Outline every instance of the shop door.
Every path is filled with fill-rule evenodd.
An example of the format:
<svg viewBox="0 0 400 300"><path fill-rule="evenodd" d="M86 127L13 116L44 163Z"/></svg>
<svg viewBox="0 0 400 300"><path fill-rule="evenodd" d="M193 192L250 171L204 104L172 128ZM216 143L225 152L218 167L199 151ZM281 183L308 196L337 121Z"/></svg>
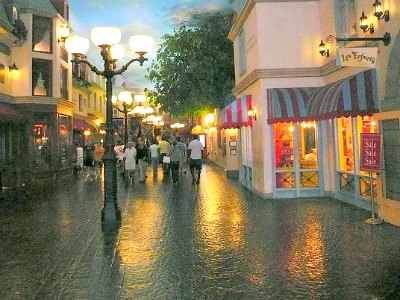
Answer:
<svg viewBox="0 0 400 300"><path fill-rule="evenodd" d="M313 197L322 195L321 185L320 166L318 155L319 144L318 141L318 132L316 122L304 122L300 123L278 123L273 125L274 134L275 166L275 178L274 197L280 198L295 197Z"/></svg>

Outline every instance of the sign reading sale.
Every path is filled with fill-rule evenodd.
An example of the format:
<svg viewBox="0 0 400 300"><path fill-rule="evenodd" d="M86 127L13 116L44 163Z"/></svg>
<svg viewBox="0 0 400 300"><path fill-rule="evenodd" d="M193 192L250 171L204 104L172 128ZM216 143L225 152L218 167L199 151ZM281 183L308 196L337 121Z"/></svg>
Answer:
<svg viewBox="0 0 400 300"><path fill-rule="evenodd" d="M380 133L361 133L361 161L360 168L362 171L375 172L381 172L381 137Z"/></svg>

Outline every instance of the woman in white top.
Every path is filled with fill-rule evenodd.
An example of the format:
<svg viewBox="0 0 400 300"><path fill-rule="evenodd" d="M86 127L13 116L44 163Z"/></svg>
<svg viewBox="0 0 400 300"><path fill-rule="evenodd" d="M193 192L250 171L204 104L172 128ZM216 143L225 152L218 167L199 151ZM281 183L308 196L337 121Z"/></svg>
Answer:
<svg viewBox="0 0 400 300"><path fill-rule="evenodd" d="M124 154L125 170L125 174L126 178L132 181L133 181L133 172L135 171L136 167L136 156L137 152L135 148L134 149L133 144L132 142L128 142L128 147L125 149Z"/></svg>

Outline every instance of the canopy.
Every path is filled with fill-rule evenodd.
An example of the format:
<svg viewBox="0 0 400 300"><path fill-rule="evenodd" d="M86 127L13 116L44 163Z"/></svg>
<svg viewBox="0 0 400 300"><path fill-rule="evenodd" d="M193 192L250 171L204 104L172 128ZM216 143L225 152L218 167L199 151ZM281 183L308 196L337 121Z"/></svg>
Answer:
<svg viewBox="0 0 400 300"><path fill-rule="evenodd" d="M337 118L345 116L359 116L371 115L378 111L378 101L376 77L376 73L375 69L371 69L332 83L322 87L316 88L303 87L301 88L276 88L267 90L268 114L267 123L290 122L298 122L306 120L317 120Z"/></svg>
<svg viewBox="0 0 400 300"><path fill-rule="evenodd" d="M75 117L73 121L73 128L74 130L83 131L88 130L92 132L97 132L97 128L88 122L87 120L80 118Z"/></svg>
<svg viewBox="0 0 400 300"><path fill-rule="evenodd" d="M246 95L238 98L230 104L223 109L219 115L217 121L217 128L219 129L236 128L244 126L253 126L252 120L247 113L250 108L251 108L252 104L252 100L251 95Z"/></svg>

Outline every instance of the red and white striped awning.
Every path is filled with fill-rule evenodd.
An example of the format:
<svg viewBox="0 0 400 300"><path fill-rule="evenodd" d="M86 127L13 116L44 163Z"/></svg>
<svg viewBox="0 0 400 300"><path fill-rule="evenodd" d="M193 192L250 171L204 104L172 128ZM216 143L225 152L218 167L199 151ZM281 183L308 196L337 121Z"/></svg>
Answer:
<svg viewBox="0 0 400 300"><path fill-rule="evenodd" d="M244 126L253 126L252 118L247 115L248 111L252 106L252 100L251 95L245 95L238 98L233 102L224 108L218 116L217 123L217 128L219 129L238 128Z"/></svg>
<svg viewBox="0 0 400 300"><path fill-rule="evenodd" d="M310 120L320 120L352 116L360 116L371 115L378 111L378 103L376 73L375 69L371 69L351 76L318 88L301 87L297 88L275 88L267 90L268 119L268 123L298 122Z"/></svg>

